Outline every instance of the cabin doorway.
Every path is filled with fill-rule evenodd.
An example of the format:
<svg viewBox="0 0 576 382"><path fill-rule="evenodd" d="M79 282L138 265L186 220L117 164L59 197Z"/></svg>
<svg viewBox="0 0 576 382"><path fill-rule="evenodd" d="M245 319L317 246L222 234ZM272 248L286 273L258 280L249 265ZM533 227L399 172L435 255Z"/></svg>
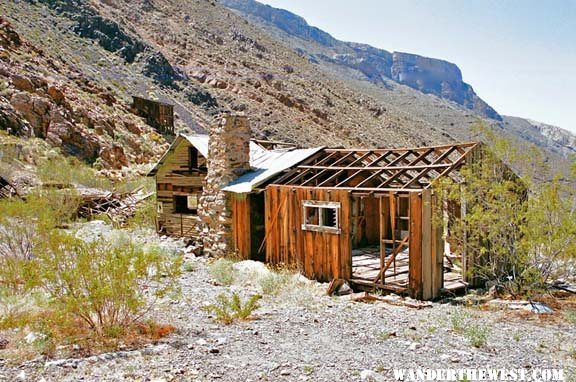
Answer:
<svg viewBox="0 0 576 382"><path fill-rule="evenodd" d="M408 249L410 226L410 201L408 195L391 193L390 195L353 196L353 213L352 276L354 284L371 287L377 286L401 292L408 288L409 274Z"/></svg>
<svg viewBox="0 0 576 382"><path fill-rule="evenodd" d="M352 196L352 283L362 289L383 289L402 294L415 290L434 295L434 290L442 289L446 292L452 293L466 287L462 274L462 254L455 254L455 245L450 246L445 240L448 228L448 216L458 210L459 206L449 206L444 202L441 211L432 209L435 197L428 193L425 200L423 194L391 192L374 196ZM442 213L440 217L433 217L432 213ZM411 252L410 243L415 246Z"/></svg>
<svg viewBox="0 0 576 382"><path fill-rule="evenodd" d="M265 262L266 254L265 255L266 249L263 244L265 235L265 201L264 192L250 194L250 225L251 229L250 234L250 241L251 245L250 254L251 254L250 259L258 261Z"/></svg>
<svg viewBox="0 0 576 382"><path fill-rule="evenodd" d="M352 230L351 234L352 246L352 279L368 283L373 281L378 274L380 269L380 253L381 249L380 236L380 203L378 198L370 195L353 195L351 206L351 224Z"/></svg>

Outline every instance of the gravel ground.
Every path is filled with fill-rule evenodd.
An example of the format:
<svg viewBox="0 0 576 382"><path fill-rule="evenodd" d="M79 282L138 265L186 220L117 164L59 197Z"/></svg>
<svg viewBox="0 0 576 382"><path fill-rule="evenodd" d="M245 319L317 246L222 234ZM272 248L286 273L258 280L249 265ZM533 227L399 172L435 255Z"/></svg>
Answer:
<svg viewBox="0 0 576 382"><path fill-rule="evenodd" d="M160 342L138 350L106 354L83 359L49 360L39 359L15 366L0 359L0 381L294 381L328 381L393 380L392 368L563 368L567 374L576 369L576 326L567 322L542 320L535 314L528 320L514 312L455 307L451 304L434 303L430 308L418 309L382 302L368 303L352 302L350 296L332 297L324 295L327 285L303 280L301 276L293 276L277 295L264 295L253 320L224 325L217 322L200 307L213 303L217 294L235 291L246 297L261 292L256 271L259 267L249 263L232 286L220 286L210 277L208 260L187 255L187 261L194 264L194 271L184 273L181 278L182 295L177 298L166 299L157 304L151 314L161 322L174 324L179 330ZM486 327L489 331L486 344L478 348L471 346L469 336L453 330L453 314L464 316L468 331L479 332ZM174 251L182 248L180 241L162 240L162 244ZM140 236L143 240L147 237L144 231Z"/></svg>

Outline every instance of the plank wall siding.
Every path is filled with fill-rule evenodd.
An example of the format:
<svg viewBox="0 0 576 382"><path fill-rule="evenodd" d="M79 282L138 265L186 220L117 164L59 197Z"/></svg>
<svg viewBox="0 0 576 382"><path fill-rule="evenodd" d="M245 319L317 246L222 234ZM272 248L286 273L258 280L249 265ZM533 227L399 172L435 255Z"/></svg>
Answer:
<svg viewBox="0 0 576 382"><path fill-rule="evenodd" d="M265 217L266 223L266 262L275 265L284 264L297 266L305 276L321 281L329 281L335 278L349 279L352 273L351 268L351 253L352 249L350 212L351 208L351 197L349 192L344 190L326 190L303 187L285 186L268 186L265 192L266 213ZM340 234L324 232L302 230L303 214L302 202L307 200L339 202L341 206L339 212Z"/></svg>
<svg viewBox="0 0 576 382"><path fill-rule="evenodd" d="M239 257L244 260L250 259L254 256L251 256L251 227L250 220L251 216L250 211L250 194L229 194L230 202L232 210L232 220L233 238L236 252Z"/></svg>
<svg viewBox="0 0 576 382"><path fill-rule="evenodd" d="M168 155L165 161L156 174L157 198L157 202L162 204L162 212L158 212L158 229L165 230L168 234L178 236L193 236L194 227L200 221L198 215L176 213L175 209L174 200L174 196L185 196L193 194L200 195L206 174L206 162L205 158L198 154L198 167L200 170L190 170L189 165L189 145L183 143L175 147L172 153Z"/></svg>

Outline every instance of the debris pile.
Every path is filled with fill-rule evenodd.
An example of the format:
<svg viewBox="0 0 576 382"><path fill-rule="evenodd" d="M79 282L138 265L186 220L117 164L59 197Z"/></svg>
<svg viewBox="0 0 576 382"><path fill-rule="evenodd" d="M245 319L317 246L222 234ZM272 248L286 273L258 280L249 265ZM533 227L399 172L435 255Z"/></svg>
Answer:
<svg viewBox="0 0 576 382"><path fill-rule="evenodd" d="M6 198L10 198L15 196L18 194L16 189L9 181L2 177L0 177L0 199Z"/></svg>
<svg viewBox="0 0 576 382"><path fill-rule="evenodd" d="M78 211L78 217L90 219L95 216L101 215L105 215L109 217L111 221L120 226L124 225L129 218L133 216L139 203L149 198L153 193L146 193L140 188L130 192L120 193L111 192L93 188L77 187L77 191L80 198L80 205Z"/></svg>

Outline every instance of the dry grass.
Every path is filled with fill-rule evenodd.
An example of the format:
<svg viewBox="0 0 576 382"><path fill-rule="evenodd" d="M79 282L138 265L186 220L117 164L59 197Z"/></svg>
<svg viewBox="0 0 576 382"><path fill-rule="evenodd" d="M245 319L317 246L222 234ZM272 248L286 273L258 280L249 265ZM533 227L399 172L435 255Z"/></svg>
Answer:
<svg viewBox="0 0 576 382"><path fill-rule="evenodd" d="M32 359L40 355L50 358L80 358L122 349L127 350L139 348L147 344L154 343L176 331L174 326L166 324L160 324L152 321L138 322L123 328L113 328L104 335L98 335L92 330L81 319L70 319L55 311L44 311L36 314L29 314L22 320L18 319L11 323L10 328L18 330L6 330L0 333L0 338L8 341L6 347L2 352L2 357L12 362L17 363ZM31 332L37 338L31 342L27 337ZM27 324L23 328L23 323Z"/></svg>

